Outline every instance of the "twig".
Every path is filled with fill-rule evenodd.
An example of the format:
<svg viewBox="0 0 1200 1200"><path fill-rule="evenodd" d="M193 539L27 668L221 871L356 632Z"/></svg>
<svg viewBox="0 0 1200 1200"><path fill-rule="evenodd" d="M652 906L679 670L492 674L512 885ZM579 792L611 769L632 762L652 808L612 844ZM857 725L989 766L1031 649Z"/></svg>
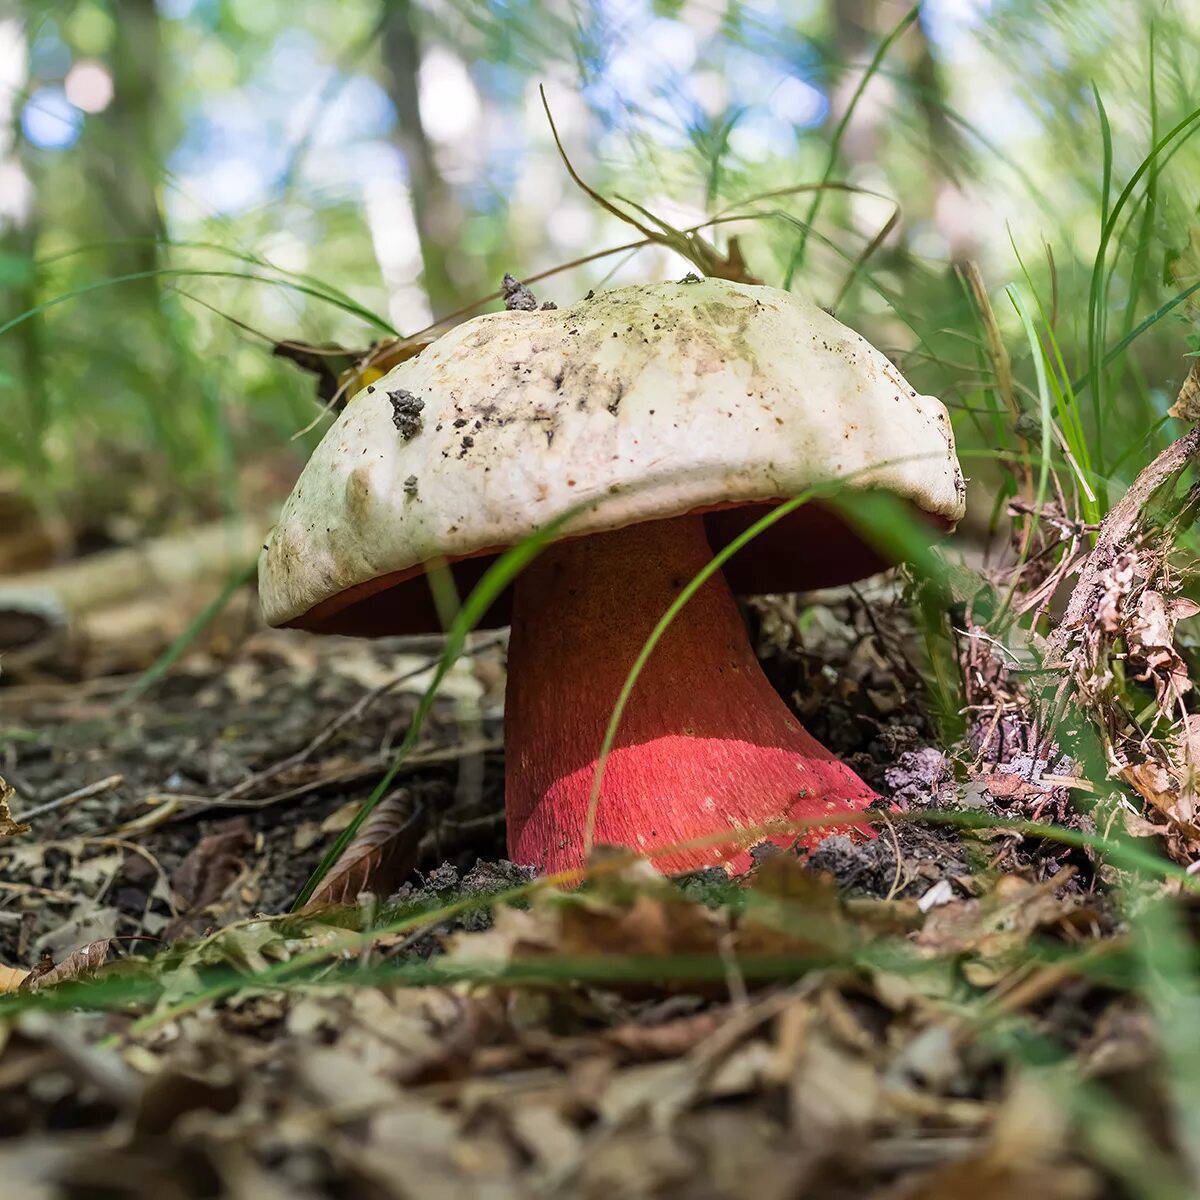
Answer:
<svg viewBox="0 0 1200 1200"><path fill-rule="evenodd" d="M434 664L435 658L419 667L404 672L373 688L321 729L305 747L286 758L234 785L213 799L210 803L224 805L288 770L303 764L314 752L327 742L343 727L358 718L379 699L404 683L428 671ZM504 638L498 636L479 643L463 651L462 659L473 657L500 644Z"/></svg>
<svg viewBox="0 0 1200 1200"><path fill-rule="evenodd" d="M288 790L260 798L223 800L219 797L184 795L165 796L159 808L120 826L120 832L142 832L176 820L191 819L213 810L257 811L331 785L347 783L376 773L394 757L390 751L380 751L369 759L345 770L323 775ZM452 762L466 755L493 752L503 747L499 739L431 748L424 752L414 751L404 764L403 770ZM180 806L188 806L186 811L180 811Z"/></svg>
<svg viewBox="0 0 1200 1200"><path fill-rule="evenodd" d="M114 774L55 799L22 814L22 820L27 821L37 818L75 802L87 799L112 789L122 783L124 778L122 774Z"/></svg>

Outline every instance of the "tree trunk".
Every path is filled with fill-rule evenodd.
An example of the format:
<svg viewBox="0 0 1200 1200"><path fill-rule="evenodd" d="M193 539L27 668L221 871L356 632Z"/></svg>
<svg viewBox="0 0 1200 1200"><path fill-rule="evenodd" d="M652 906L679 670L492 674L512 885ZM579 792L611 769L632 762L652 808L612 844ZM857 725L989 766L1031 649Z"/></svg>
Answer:
<svg viewBox="0 0 1200 1200"><path fill-rule="evenodd" d="M107 233L115 242L109 250L109 263L115 275L153 270L159 263L158 243L165 231L157 192L162 156L163 99L162 94L163 59L159 18L155 0L110 0L115 29L111 60L115 98L99 123L103 131L90 167L102 194ZM152 280L139 290L146 294L157 291Z"/></svg>
<svg viewBox="0 0 1200 1200"><path fill-rule="evenodd" d="M23 204L14 205L0 241L0 250L7 261L0 278L0 322L11 320L34 308L38 302L36 253L37 237L36 183L20 124L20 93L14 85L12 96L0 97L0 111L8 128L0 132L0 166L7 159L27 179L30 193ZM13 446L32 478L39 478L45 465L43 438L49 413L44 358L44 328L41 316L35 316L14 327L3 340L6 361L11 363L12 387L18 396L16 413L7 430Z"/></svg>
<svg viewBox="0 0 1200 1200"><path fill-rule="evenodd" d="M405 159L414 218L419 237L423 268L423 284L435 317L453 311L475 296L476 280L458 250L462 213L456 196L441 174L432 145L422 123L419 106L418 75L421 59L419 16L411 0L384 0L387 16L382 40L386 86L397 113L397 143Z"/></svg>

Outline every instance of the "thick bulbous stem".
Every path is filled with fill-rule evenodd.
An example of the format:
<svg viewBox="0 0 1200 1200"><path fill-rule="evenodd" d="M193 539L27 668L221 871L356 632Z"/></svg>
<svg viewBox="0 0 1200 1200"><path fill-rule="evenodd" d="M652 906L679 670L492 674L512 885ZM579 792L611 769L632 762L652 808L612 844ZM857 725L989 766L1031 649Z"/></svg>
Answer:
<svg viewBox="0 0 1200 1200"><path fill-rule="evenodd" d="M749 846L767 836L752 831L775 822L797 822L795 829L778 828L769 835L777 844L814 843L836 827L870 834L865 823L836 820L877 800L876 793L803 729L762 673L729 587L717 573L690 599L663 636L638 679L605 770L595 818L595 842L646 852L663 871L674 872L720 864L736 875L750 867ZM625 677L656 622L684 586L712 558L701 517L687 516L553 544L522 574L516 585L506 702L506 801L509 855L516 861L549 873L583 865L589 797L604 733Z"/></svg>

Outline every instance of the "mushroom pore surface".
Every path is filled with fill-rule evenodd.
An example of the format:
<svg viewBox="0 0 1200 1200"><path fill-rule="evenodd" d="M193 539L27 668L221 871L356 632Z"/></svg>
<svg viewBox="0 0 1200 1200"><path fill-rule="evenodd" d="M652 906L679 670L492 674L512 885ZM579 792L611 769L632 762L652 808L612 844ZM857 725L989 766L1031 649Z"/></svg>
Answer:
<svg viewBox="0 0 1200 1200"><path fill-rule="evenodd" d="M867 785L803 729L764 676L727 583L718 572L689 600L665 632L636 682L605 769L595 820L595 842L648 853L660 869L675 872L719 864L738 874L752 865L748 847L768 837L747 832L771 823L795 822L794 830L779 826L768 836L778 844L814 843L878 797ZM518 579L514 598L506 705L506 800L509 853L514 860L549 873L583 865L589 799L603 737L622 685L644 642L669 605L712 556L701 516L684 516L551 544ZM851 827L866 834L866 824L850 821ZM706 845L680 845L708 838Z"/></svg>

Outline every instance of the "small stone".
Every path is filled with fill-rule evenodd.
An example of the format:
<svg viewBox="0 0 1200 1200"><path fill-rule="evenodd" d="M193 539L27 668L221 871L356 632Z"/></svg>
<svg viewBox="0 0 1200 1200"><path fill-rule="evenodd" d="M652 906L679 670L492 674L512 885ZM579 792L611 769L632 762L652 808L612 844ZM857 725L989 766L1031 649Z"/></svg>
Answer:
<svg viewBox="0 0 1200 1200"><path fill-rule="evenodd" d="M421 413L424 408L424 402L407 390L399 389L387 393L393 408L393 423L404 440L410 440L420 432L422 427Z"/></svg>
<svg viewBox="0 0 1200 1200"><path fill-rule="evenodd" d="M538 302L533 292L510 273L504 274L501 287L506 310L536 311L538 307Z"/></svg>

